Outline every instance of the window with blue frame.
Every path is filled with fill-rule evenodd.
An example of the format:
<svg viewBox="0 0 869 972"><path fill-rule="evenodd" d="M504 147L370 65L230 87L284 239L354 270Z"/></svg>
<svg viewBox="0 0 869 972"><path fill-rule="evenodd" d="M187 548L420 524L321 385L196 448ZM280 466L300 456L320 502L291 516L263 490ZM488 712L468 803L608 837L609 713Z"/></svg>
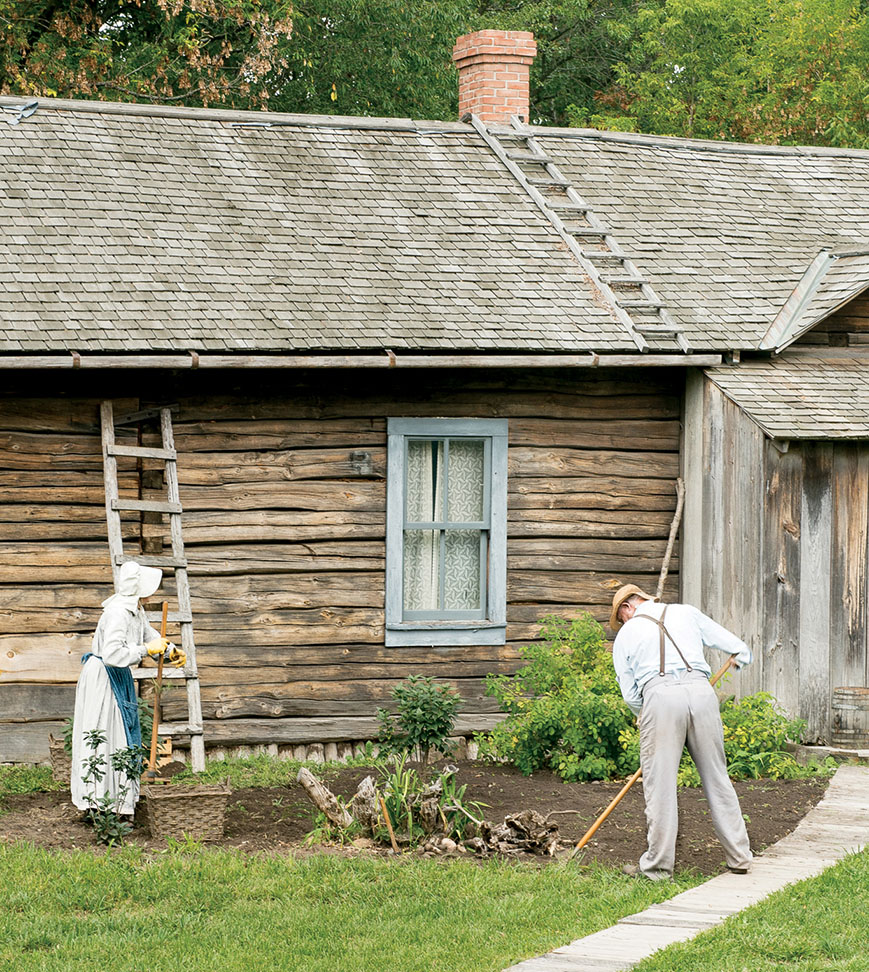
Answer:
<svg viewBox="0 0 869 972"><path fill-rule="evenodd" d="M389 419L388 426L386 645L503 644L506 624L506 530L507 420L473 419Z"/></svg>

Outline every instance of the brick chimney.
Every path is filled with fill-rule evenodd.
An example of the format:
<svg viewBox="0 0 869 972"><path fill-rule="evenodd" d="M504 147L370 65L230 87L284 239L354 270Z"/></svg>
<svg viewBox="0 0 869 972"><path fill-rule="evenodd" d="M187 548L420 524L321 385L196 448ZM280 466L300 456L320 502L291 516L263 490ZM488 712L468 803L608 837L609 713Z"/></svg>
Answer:
<svg viewBox="0 0 869 972"><path fill-rule="evenodd" d="M529 69L536 53L536 45L532 32L520 31L482 30L458 38L453 51L453 58L459 70L459 117L472 112L485 123L508 123L511 115L521 115L527 123L529 116Z"/></svg>

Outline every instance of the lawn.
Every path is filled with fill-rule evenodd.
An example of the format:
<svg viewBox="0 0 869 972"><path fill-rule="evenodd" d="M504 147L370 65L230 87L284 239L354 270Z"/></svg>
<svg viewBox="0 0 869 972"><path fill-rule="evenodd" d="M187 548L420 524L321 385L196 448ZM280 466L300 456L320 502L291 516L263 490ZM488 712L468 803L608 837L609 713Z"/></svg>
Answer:
<svg viewBox="0 0 869 972"><path fill-rule="evenodd" d="M633 972L867 972L869 968L869 937L865 918L869 910L869 848L845 859L819 876L777 892L759 904L728 919L724 924L701 935L689 942L669 947L634 967Z"/></svg>
<svg viewBox="0 0 869 972"><path fill-rule="evenodd" d="M115 972L303 972L492 972L596 930L702 880L685 876L674 885L657 885L630 879L608 868L550 864L545 866L410 859L376 859L320 853L304 858L257 856L176 844L160 855L146 855L133 846L108 853L44 851L23 844L0 847L4 907L0 913L0 968L22 972L111 969Z"/></svg>

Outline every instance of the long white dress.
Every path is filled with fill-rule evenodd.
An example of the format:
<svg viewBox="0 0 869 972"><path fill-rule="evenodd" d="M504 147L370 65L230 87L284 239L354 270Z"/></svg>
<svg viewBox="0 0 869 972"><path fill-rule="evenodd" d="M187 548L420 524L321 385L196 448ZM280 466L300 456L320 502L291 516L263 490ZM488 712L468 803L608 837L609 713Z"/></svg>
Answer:
<svg viewBox="0 0 869 972"><path fill-rule="evenodd" d="M147 653L144 643L161 636L148 623L144 612L135 596L125 597L116 595L107 601L93 638L92 655L84 664L77 684L73 725L71 783L71 795L74 805L83 811L91 807L106 793L114 800L120 798L117 813L132 814L139 796L139 779L130 780L123 774L112 770L110 760L112 754L127 747L123 720L103 663L116 667L137 665ZM95 729L103 730L106 742L100 749L104 757L105 777L99 782L82 780L86 770L84 763L94 752L83 738L87 732Z"/></svg>

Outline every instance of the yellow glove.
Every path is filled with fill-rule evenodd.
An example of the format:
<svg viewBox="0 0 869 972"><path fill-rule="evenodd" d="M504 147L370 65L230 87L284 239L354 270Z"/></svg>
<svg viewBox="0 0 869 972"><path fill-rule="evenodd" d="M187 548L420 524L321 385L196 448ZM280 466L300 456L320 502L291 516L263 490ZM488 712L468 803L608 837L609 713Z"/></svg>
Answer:
<svg viewBox="0 0 869 972"><path fill-rule="evenodd" d="M170 644L168 639L158 637L146 643L145 647L149 656L157 658L167 650Z"/></svg>
<svg viewBox="0 0 869 972"><path fill-rule="evenodd" d="M183 650L173 645L170 648L167 659L170 664L177 668L183 668L186 664L186 654Z"/></svg>

